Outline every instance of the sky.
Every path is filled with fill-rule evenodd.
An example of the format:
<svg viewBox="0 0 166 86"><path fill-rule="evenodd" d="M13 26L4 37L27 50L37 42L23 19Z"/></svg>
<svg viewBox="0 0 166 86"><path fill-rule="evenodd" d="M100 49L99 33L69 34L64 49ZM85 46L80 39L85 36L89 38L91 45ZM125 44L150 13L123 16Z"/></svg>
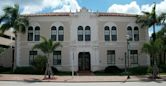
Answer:
<svg viewBox="0 0 166 86"><path fill-rule="evenodd" d="M13 6L14 3L18 3L20 6L20 13L23 14L31 14L40 13L57 12L74 12L78 11L82 8L84 7L88 9L90 10L88 11L97 12L95 11L102 12L109 12L120 13L137 14L141 14L142 11L151 11L154 1L156 4L156 11L158 15L163 12L166 12L166 0L0 0L0 15L4 14L2 10L6 5ZM151 35L152 31L151 28L149 31ZM156 30L159 30L159 27L157 27L158 29Z"/></svg>

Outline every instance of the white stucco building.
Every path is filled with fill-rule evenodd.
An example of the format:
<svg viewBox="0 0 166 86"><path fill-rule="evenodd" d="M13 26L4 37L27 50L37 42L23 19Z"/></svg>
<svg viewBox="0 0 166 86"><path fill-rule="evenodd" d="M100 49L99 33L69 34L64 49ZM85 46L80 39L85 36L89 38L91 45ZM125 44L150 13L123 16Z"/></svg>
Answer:
<svg viewBox="0 0 166 86"><path fill-rule="evenodd" d="M37 55L43 54L41 51L37 50L32 51L32 46L35 44L40 42L41 40L39 36L43 36L47 38L50 38L55 41L61 41L62 47L57 48L54 53L50 56L52 60L52 66L56 67L59 71L71 71L72 67L72 61L73 63L75 71L82 71L86 70L91 71L104 70L106 66L114 65L124 69L125 65L125 54L127 51L127 42L126 35L130 35L130 62L130 66L145 66L150 64L150 58L145 54L141 53L141 48L144 42L148 41L148 30L139 26L139 25L135 23L136 15L126 14L111 13L93 12L89 12L84 8L77 12L68 12L39 14L35 14L23 15L28 17L31 25L27 29L27 34L18 34L17 43L16 66L29 66L33 59Z"/></svg>

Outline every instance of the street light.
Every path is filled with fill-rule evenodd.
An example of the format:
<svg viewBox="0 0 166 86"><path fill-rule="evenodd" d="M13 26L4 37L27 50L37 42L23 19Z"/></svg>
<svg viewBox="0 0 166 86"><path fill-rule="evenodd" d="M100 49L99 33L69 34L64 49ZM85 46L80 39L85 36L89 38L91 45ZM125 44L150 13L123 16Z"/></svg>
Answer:
<svg viewBox="0 0 166 86"><path fill-rule="evenodd" d="M130 53L129 44L130 36L128 35L126 35L127 45L127 52L128 64L127 68L128 74L127 72L128 76L127 74L127 79L130 79L129 70L130 60L129 62L130 57Z"/></svg>

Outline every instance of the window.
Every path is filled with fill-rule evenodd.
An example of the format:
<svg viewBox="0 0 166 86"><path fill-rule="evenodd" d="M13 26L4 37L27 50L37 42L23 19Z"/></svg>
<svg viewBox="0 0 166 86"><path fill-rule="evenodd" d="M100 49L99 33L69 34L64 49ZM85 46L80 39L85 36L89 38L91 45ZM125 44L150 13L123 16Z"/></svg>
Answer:
<svg viewBox="0 0 166 86"><path fill-rule="evenodd" d="M31 26L29 27L28 28L28 41L33 41L33 27Z"/></svg>
<svg viewBox="0 0 166 86"><path fill-rule="evenodd" d="M117 31L115 26L113 26L111 30L111 33L112 41L117 41Z"/></svg>
<svg viewBox="0 0 166 86"><path fill-rule="evenodd" d="M61 65L61 51L54 51L53 54L53 65Z"/></svg>
<svg viewBox="0 0 166 86"><path fill-rule="evenodd" d="M37 51L29 51L29 64L32 65L32 63L33 63L35 58L37 55Z"/></svg>
<svg viewBox="0 0 166 86"><path fill-rule="evenodd" d="M139 41L139 32L138 27L134 27L134 41Z"/></svg>
<svg viewBox="0 0 166 86"><path fill-rule="evenodd" d="M105 26L104 29L105 41L110 41L110 31L108 26Z"/></svg>
<svg viewBox="0 0 166 86"><path fill-rule="evenodd" d="M85 41L90 41L91 39L91 33L90 28L91 27L87 26L85 28Z"/></svg>
<svg viewBox="0 0 166 86"><path fill-rule="evenodd" d="M41 27L37 26L35 28L35 41L40 41L40 28Z"/></svg>
<svg viewBox="0 0 166 86"><path fill-rule="evenodd" d="M130 60L131 64L138 64L138 51L136 50L130 50Z"/></svg>
<svg viewBox="0 0 166 86"><path fill-rule="evenodd" d="M55 26L54 26L52 27L51 28L51 39L54 41L56 41L57 31Z"/></svg>
<svg viewBox="0 0 166 86"><path fill-rule="evenodd" d="M64 33L63 28L64 27L60 26L58 32L58 39L59 41L63 41L64 39Z"/></svg>
<svg viewBox="0 0 166 86"><path fill-rule="evenodd" d="M81 26L78 27L78 33L77 31L78 37L78 41L83 41L83 27Z"/></svg>
<svg viewBox="0 0 166 86"><path fill-rule="evenodd" d="M115 50L107 50L107 64L115 64Z"/></svg>
<svg viewBox="0 0 166 86"><path fill-rule="evenodd" d="M132 29L129 25L127 29L127 33L129 36L129 41L132 41L132 37L133 37L132 33Z"/></svg>

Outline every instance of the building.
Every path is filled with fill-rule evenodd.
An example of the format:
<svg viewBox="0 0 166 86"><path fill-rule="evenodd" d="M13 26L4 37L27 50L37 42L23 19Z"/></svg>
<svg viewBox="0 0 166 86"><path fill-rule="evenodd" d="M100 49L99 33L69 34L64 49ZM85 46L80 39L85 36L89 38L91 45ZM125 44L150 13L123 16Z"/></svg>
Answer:
<svg viewBox="0 0 166 86"><path fill-rule="evenodd" d="M85 7L78 12L66 12L54 13L38 14L34 14L22 15L28 17L31 25L27 29L27 34L18 34L17 43L16 66L29 66L37 54L38 55L44 54L39 50L32 50L33 45L38 43L41 41L40 36L43 36L47 38L50 38L55 41L60 41L63 47L58 47L50 57L52 60L51 65L55 67L61 71L72 71L72 63L73 63L75 71L82 71L86 70L93 71L104 70L108 66L114 65L124 69L125 65L125 54L127 51L127 42L126 35L128 34L130 37L129 45L130 53L130 58L129 62L131 67L138 66L146 66L150 64L150 58L145 54L141 53L141 48L144 42L148 41L148 30L141 27L135 23L136 15L127 14L111 13L93 12L89 12Z"/></svg>
<svg viewBox="0 0 166 86"><path fill-rule="evenodd" d="M15 41L14 43L15 38L14 34L10 31L6 31L3 35L1 33L0 38L0 49L4 50L2 51L4 52L0 52L0 66L7 67L12 67L13 60L14 56L14 49L11 47L14 47Z"/></svg>

